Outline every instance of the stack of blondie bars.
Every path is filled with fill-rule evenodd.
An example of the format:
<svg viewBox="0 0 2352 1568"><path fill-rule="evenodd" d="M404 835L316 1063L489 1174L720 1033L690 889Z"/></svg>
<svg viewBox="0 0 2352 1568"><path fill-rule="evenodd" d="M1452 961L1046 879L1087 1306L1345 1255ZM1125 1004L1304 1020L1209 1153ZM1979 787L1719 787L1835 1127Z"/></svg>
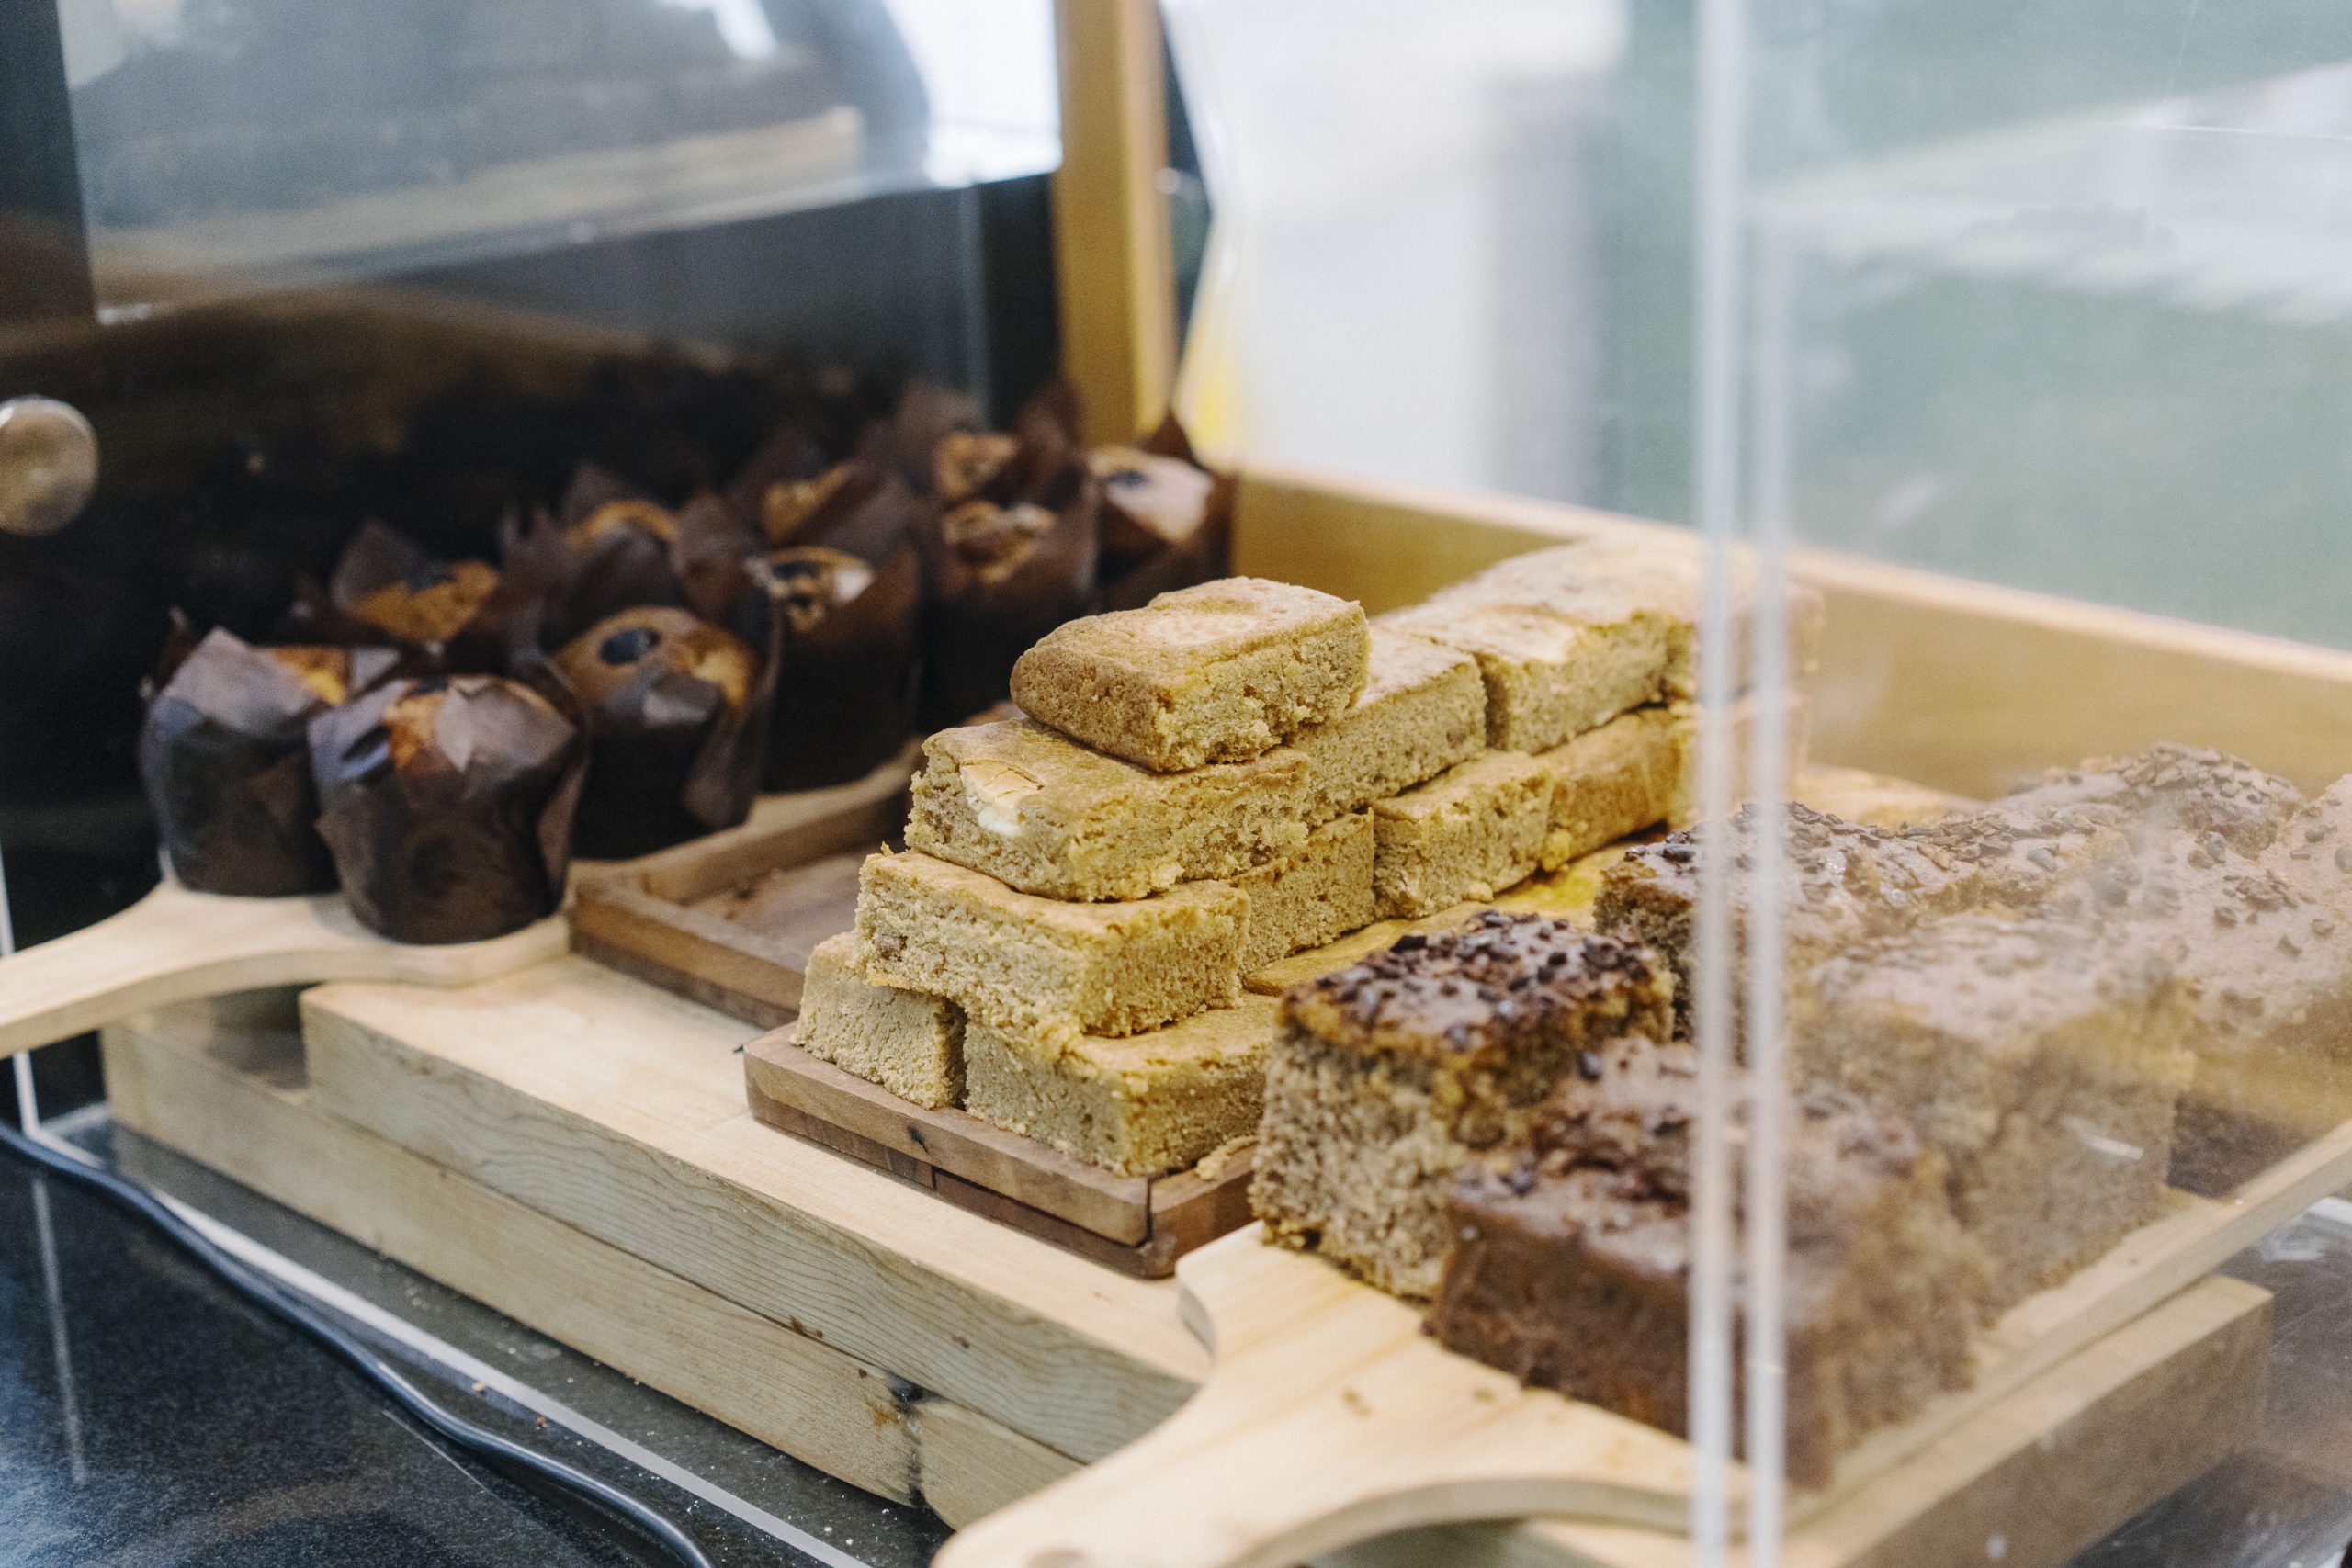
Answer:
<svg viewBox="0 0 2352 1568"><path fill-rule="evenodd" d="M820 946L808 972L798 1043L926 1107L952 1106L1124 1175L1161 1174L1254 1133L1278 1003L1244 990L1247 976L1386 918L1419 918L1491 897L1532 874L1685 811L1696 563L1657 549L1577 543L1517 559L1413 607L1368 623L1360 605L1310 590L1248 578L1212 582L1060 628L1024 655L1012 678L1020 716L937 733L916 781L904 852L875 854L862 873L855 931ZM1797 656L1809 657L1818 601L1794 603Z"/></svg>

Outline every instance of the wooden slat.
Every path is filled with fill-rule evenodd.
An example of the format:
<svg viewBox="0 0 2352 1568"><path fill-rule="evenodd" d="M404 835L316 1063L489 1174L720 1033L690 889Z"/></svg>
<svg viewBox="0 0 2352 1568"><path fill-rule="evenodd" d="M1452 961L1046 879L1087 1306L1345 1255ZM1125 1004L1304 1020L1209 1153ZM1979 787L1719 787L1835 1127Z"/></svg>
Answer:
<svg viewBox="0 0 2352 1568"><path fill-rule="evenodd" d="M325 987L304 995L305 1028L314 1102L338 1115L775 1320L798 1324L834 1346L979 1410L1059 1450L1091 1458L1113 1450L1181 1403L1205 1360L1177 1316L1172 1285L1132 1280L953 1208L932 1194L759 1124L745 1109L738 1048L752 1030L574 957L457 994L379 987Z"/></svg>
<svg viewBox="0 0 2352 1568"><path fill-rule="evenodd" d="M222 1024L245 1008L243 1000L187 1005L112 1025L101 1038L113 1114L124 1124L522 1322L855 1485L902 1501L916 1495L914 1434L889 1377L853 1358L365 1132L320 1114L306 1102L289 1001L279 1034Z"/></svg>
<svg viewBox="0 0 2352 1568"><path fill-rule="evenodd" d="M1192 1256L1180 1268L1190 1315L1215 1343L1217 1363L1205 1390L1168 1423L1124 1451L978 1528L942 1554L941 1568L1008 1568L1038 1561L1107 1561L1120 1540L1150 1539L1158 1568L1276 1568L1403 1528L1525 1514L1563 1514L1670 1533L1688 1528L1693 1451L1682 1440L1595 1407L1572 1402L1442 1349L1424 1334L1419 1313L1314 1259L1240 1234ZM1791 1497L1789 1517L1802 1529L2018 1390L2174 1292L2162 1272L2133 1257L2135 1289L2096 1277L2044 1293L2029 1344L1988 1346L1973 1389L1948 1396L1841 1459L1835 1488ZM2251 1203L2242 1228L2210 1204L2182 1201L2204 1236L2262 1235L2279 1216ZM2160 1221L2139 1238L2167 1258L2179 1252L2178 1226ZM2064 1328L2044 1326L2060 1298L2069 1298ZM1730 1488L1736 1508L1746 1478L1736 1471ZM1914 1498L1915 1513L1939 1499ZM2240 1287L2257 1306L2264 1292Z"/></svg>
<svg viewBox="0 0 2352 1568"><path fill-rule="evenodd" d="M1053 181L1057 267L1064 371L1080 393L1083 436L1091 444L1125 443L1157 423L1167 409L1177 369L1173 270L1166 201L1157 184L1167 161L1163 48L1155 0L1057 0L1063 162Z"/></svg>
<svg viewBox="0 0 2352 1568"><path fill-rule="evenodd" d="M1079 1462L953 1402L924 1398L914 1404L922 1499L949 1524L959 1529L1076 1471Z"/></svg>
<svg viewBox="0 0 2352 1568"><path fill-rule="evenodd" d="M1818 673L1807 683L1816 704L1812 749L1822 761L1897 776L1971 797L1996 795L2044 768L2173 739L2241 755L2314 792L2352 770L2352 654L1969 581L1821 551L1803 550L1793 559L1795 573L1823 591L1828 610ZM1256 465L1241 473L1235 537L1236 570L1317 586L1385 611L1510 555L1589 533L1619 533L1697 548L1690 532L1555 503L1348 479Z"/></svg>
<svg viewBox="0 0 2352 1568"><path fill-rule="evenodd" d="M1163 1568L1271 1568L1405 1526L1519 1513L1569 1513L1655 1529L1674 1529L1687 1519L1690 1449L1598 1409L1498 1382L1493 1371L1442 1350L1419 1333L1419 1314L1309 1256L1259 1245L1251 1230L1194 1253L1179 1267L1191 1319L1211 1325L1217 1360L1206 1390L1167 1426L1039 1502L1030 1516L987 1526L987 1541L955 1556L956 1568L980 1568L1062 1551L1081 1557L1107 1547L1113 1531L1143 1528L1159 1542ZM2352 1122L2284 1158L2218 1201L2172 1191L2165 1212L2067 1280L2018 1303L1977 1339L1971 1387L1940 1394L1905 1420L1873 1432L1839 1458L1831 1486L1791 1499L1790 1517L1801 1522L1860 1489L2041 1374L2202 1279L2240 1250L2352 1179ZM1269 1456L1288 1450L1324 1456L1313 1471L1282 1473Z"/></svg>
<svg viewBox="0 0 2352 1568"><path fill-rule="evenodd" d="M1151 1228L1148 1179L1121 1177L1058 1152L1036 1140L1003 1131L959 1110L922 1108L804 1052L779 1031L754 1041L745 1050L746 1080L754 1093L1013 1201L1113 1240L1132 1245L1145 1239Z"/></svg>
<svg viewBox="0 0 2352 1568"><path fill-rule="evenodd" d="M2252 1442L2263 1421L2270 1330L2267 1293L2238 1280L2215 1277L2164 1304L1975 1417L1787 1535L1779 1560L1792 1568L2052 1568ZM1412 1568L1441 1562L1452 1568L1692 1568L1691 1543L1680 1535L1554 1518L1519 1524L1445 1527L1395 1535L1333 1554L1333 1568ZM1729 1560L1745 1563L1748 1554L1735 1546Z"/></svg>

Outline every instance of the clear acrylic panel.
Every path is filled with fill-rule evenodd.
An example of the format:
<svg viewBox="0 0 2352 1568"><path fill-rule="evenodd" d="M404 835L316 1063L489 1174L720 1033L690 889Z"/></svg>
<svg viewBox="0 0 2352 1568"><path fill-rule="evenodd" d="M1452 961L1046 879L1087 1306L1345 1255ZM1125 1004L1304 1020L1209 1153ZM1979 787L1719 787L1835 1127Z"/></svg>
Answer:
<svg viewBox="0 0 2352 1568"><path fill-rule="evenodd" d="M2339 1253L2352 1161L2352 657L2343 421L2351 78L2342 25L2288 6L1828 7L1774 0L1701 0L1694 53L1693 506L1718 592L1702 633L1709 808L1695 833L1696 910L1686 961L1704 1108L1694 1165L1690 1424L1716 1479L1692 1519L1699 1556L1843 1562L1868 1550L1945 1562L2323 1562L2345 1551L2347 1388L2301 1314L2341 1311Z"/></svg>

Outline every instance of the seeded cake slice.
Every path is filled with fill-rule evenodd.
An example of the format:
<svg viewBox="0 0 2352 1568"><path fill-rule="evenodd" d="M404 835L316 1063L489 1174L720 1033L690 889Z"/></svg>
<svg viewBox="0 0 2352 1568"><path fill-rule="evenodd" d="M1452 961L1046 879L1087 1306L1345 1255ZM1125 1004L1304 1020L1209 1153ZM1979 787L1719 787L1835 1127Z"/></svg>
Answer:
<svg viewBox="0 0 2352 1568"><path fill-rule="evenodd" d="M1097 750L1160 772L1176 772L1215 761L1246 761L1309 727L1340 719L1366 682L1368 629L1361 605L1311 589L1251 578L1229 578L1160 594L1144 607L1069 621L1045 637L1017 660L1011 676L1012 697L1025 712Z"/></svg>
<svg viewBox="0 0 2352 1568"><path fill-rule="evenodd" d="M1992 1301L2001 1307L2064 1279L2156 1214L2165 1190L2177 1104L2191 1076L2191 1008L2170 955L2132 921L2099 922L1975 910L1849 949L1804 975L1793 1004L1789 1044L1792 1078L1844 1088L1905 1119L1949 1164L1954 1211L1993 1259Z"/></svg>
<svg viewBox="0 0 2352 1568"><path fill-rule="evenodd" d="M1691 1241L1690 1147L1696 1106L1695 1058L1690 1048L1629 1039L1587 1058L1507 1157L1472 1167L1449 1195L1445 1224L1453 1242L1430 1321L1443 1344L1521 1378L1678 1434L1687 1433ZM1836 1455L1870 1429L1906 1416L1941 1390L1965 1387L1971 1377L1970 1337L1982 1314L1983 1259L1946 1204L1943 1164L1900 1123L1844 1095L1812 1089L1794 1096L1787 1145L1786 1469L1800 1486L1827 1483Z"/></svg>
<svg viewBox="0 0 2352 1568"><path fill-rule="evenodd" d="M1442 1201L1457 1169L1479 1152L1522 1134L1543 1099L1584 1053L1630 1032L1658 1032L1667 1021L1670 984L1652 955L1632 945L1582 933L1561 920L1488 910L1460 928L1432 935L1408 934L1388 951L1293 989L1283 1001L1283 1028L1267 1060L1266 1100L1250 1198L1273 1239L1317 1253L1378 1287L1409 1298L1426 1297L1435 1287L1446 1247Z"/></svg>
<svg viewBox="0 0 2352 1568"><path fill-rule="evenodd" d="M2194 837L2177 835L2139 863L2130 887L2086 887L2079 899L2079 917L2112 923L2124 917L2146 922L2148 942L2169 946L2192 993L2195 1015L2188 1043L2197 1059L2196 1077L2182 1103L2175 1138L2174 1184L2218 1195L2312 1138L2352 1118L2352 781L2343 781L2294 812L2256 855L2240 853L2226 829L2210 826Z"/></svg>

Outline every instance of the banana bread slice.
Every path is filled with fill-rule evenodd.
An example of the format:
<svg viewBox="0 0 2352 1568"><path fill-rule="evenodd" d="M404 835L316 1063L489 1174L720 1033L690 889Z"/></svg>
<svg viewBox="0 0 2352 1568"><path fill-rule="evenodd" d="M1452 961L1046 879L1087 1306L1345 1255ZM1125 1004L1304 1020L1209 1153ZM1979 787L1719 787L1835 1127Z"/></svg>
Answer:
<svg viewBox="0 0 2352 1568"><path fill-rule="evenodd" d="M1696 1057L1690 1048L1630 1039L1587 1057L1510 1157L1471 1167L1449 1195L1445 1222L1453 1242L1429 1324L1442 1344L1518 1376L1679 1435L1687 1432L1690 1261L1690 1128L1696 1113ZM1815 1089L1794 1096L1787 1144L1786 1471L1800 1486L1828 1482L1836 1455L1867 1431L1913 1413L1937 1393L1970 1382L1970 1338L1983 1314L1984 1261L1946 1203L1943 1163L1902 1124L1842 1094Z"/></svg>

